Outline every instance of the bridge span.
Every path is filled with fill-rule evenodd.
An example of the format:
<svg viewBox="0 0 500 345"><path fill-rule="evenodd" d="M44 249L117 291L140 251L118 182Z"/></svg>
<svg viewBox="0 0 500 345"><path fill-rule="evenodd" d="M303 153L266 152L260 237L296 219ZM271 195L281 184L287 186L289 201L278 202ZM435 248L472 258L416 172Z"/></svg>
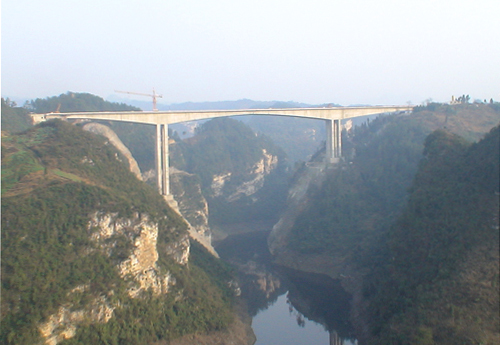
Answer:
<svg viewBox="0 0 500 345"><path fill-rule="evenodd" d="M160 194L165 196L170 194L169 173L168 125L184 122L223 117L243 115L277 115L325 120L327 137L326 144L326 159L333 161L341 157L341 120L376 114L411 111L414 106L366 106L364 107L341 107L307 108L263 109L194 111L128 111L106 112L84 112L60 113L32 114L33 123L37 123L52 119L75 120L100 120L147 124L155 125L157 130L156 153L157 177L157 183Z"/></svg>

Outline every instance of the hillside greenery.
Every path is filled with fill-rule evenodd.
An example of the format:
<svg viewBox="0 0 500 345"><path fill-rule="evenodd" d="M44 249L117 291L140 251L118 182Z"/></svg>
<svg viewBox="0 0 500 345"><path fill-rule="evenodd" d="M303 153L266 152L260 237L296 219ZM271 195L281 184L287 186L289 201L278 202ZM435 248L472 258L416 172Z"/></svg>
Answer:
<svg viewBox="0 0 500 345"><path fill-rule="evenodd" d="M89 112L94 111L140 111L141 109L126 104L106 101L100 97L87 93L83 93L67 92L58 96L48 97L43 99L39 98L26 102L25 108L36 113L63 112L81 112L85 111Z"/></svg>
<svg viewBox="0 0 500 345"><path fill-rule="evenodd" d="M370 301L372 332L376 344L496 344L499 340L499 238L499 165L500 127L496 127L480 142L469 146L462 138L445 131L437 131L428 136L425 143L424 156L412 185L408 203L403 213L387 233L387 245L382 248L384 258L377 262L365 284L365 295Z"/></svg>
<svg viewBox="0 0 500 345"><path fill-rule="evenodd" d="M140 111L140 109L126 104L106 101L100 97L86 93L80 93L68 92L57 96L43 98L39 98L26 102L23 107L19 107L8 99L2 99L2 130L12 133L19 133L32 127L30 112L38 113L59 112L104 111ZM155 168L155 156L154 152L156 131L154 126L141 124L132 124L120 122L104 121L98 121L111 128L129 149L141 168L141 171L147 171Z"/></svg>
<svg viewBox="0 0 500 345"><path fill-rule="evenodd" d="M370 272L364 279L364 296L369 305L372 342L378 344L498 344L498 168L499 156L498 127L477 143L493 127L498 126L500 113L497 103L448 105L432 103L418 108L413 114L380 117L357 128L347 136L344 132L344 161L331 170L321 188L311 188L309 206L297 219L289 238L288 248L303 255L321 255L347 263L363 274Z"/></svg>
<svg viewBox="0 0 500 345"><path fill-rule="evenodd" d="M360 258L359 251L368 252L382 230L393 221L396 214L404 205L406 198L406 191L411 182L421 157L422 143L427 132L410 117L385 116L371 122L369 126L365 125L356 128L351 139L345 138L344 154L348 160L330 172L322 187L310 190L311 202L307 209L297 220L291 232L290 247L304 254L322 254Z"/></svg>
<svg viewBox="0 0 500 345"><path fill-rule="evenodd" d="M291 232L289 243L290 248L303 253L320 253L339 256L351 255L359 259L367 256L359 252L376 254L379 238L397 218L405 205L407 197L407 192L417 171L419 162L422 156L426 136L435 129L441 128L458 134L470 140L479 140L483 134L500 122L500 110L495 108L495 104L466 104L452 105L432 103L418 108L417 112L410 115L397 115L383 116L355 128L349 135L343 134L343 153L345 160L332 170L321 188L310 189L311 202L307 210L300 216Z"/></svg>
<svg viewBox="0 0 500 345"><path fill-rule="evenodd" d="M199 245L193 245L189 266L179 266L166 252L166 245L186 235L186 224L165 202L155 189L138 180L128 171L123 157L103 138L84 131L77 127L58 120L53 120L41 124L19 135L2 134L2 206L1 278L2 290L0 343L5 344L32 344L40 342L40 333L37 326L62 306L69 306L76 311L101 295L119 306L110 321L104 324L85 323L77 329L75 337L62 343L69 344L141 344L170 339L189 333L223 329L232 321L231 304L231 292L226 285L232 274L219 260L214 259ZM131 299L126 291L129 281L120 277L116 265L130 254L132 244L124 235L116 235L112 240L117 243L110 252L90 240L91 231L88 227L90 214L97 211L115 213L120 217L130 217L136 214L146 214L159 225L158 246L160 269L172 273L177 283L169 295L157 297L146 291L141 298ZM83 291L70 293L77 286L88 286Z"/></svg>
<svg viewBox="0 0 500 345"><path fill-rule="evenodd" d="M32 122L27 109L19 107L8 99L1 98L1 125L2 131L7 131L13 133L18 133L28 129L32 126Z"/></svg>

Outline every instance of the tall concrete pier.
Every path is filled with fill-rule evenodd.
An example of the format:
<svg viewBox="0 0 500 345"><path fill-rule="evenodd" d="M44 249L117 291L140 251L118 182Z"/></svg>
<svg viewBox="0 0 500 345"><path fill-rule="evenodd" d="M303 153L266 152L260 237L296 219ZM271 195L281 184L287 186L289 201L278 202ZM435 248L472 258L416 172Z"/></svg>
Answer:
<svg viewBox="0 0 500 345"><path fill-rule="evenodd" d="M169 156L168 133L168 124L157 124L156 127L157 131L156 138L156 160L157 180L157 184L159 191L161 195L170 195L169 172Z"/></svg>

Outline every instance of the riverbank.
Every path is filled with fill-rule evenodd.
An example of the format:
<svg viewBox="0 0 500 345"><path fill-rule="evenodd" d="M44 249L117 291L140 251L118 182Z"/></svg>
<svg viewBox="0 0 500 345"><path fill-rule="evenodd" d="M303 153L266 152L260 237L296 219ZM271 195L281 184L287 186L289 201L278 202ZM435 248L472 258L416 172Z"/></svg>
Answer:
<svg viewBox="0 0 500 345"><path fill-rule="evenodd" d="M156 345L226 345L232 345L236 344L247 345L253 345L256 341L256 337L251 326L252 322L252 317L248 314L247 309L244 303L241 299L237 299L234 309L234 322L225 330L211 332L207 334L192 334L167 342L159 342L152 345Z"/></svg>

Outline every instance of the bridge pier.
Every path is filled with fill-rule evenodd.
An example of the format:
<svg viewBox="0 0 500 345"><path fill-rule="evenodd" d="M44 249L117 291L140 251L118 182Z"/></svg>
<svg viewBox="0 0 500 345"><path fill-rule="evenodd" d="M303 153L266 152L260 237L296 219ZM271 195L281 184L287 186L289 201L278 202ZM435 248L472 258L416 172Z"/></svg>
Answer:
<svg viewBox="0 0 500 345"><path fill-rule="evenodd" d="M326 119L326 155L325 160L332 163L338 160L342 156L341 143L342 145L341 132L341 120L332 120Z"/></svg>
<svg viewBox="0 0 500 345"><path fill-rule="evenodd" d="M156 138L156 155L157 177L157 183L158 189L160 194L164 196L170 194L169 177L169 161L168 128L168 124L156 124L157 131Z"/></svg>

